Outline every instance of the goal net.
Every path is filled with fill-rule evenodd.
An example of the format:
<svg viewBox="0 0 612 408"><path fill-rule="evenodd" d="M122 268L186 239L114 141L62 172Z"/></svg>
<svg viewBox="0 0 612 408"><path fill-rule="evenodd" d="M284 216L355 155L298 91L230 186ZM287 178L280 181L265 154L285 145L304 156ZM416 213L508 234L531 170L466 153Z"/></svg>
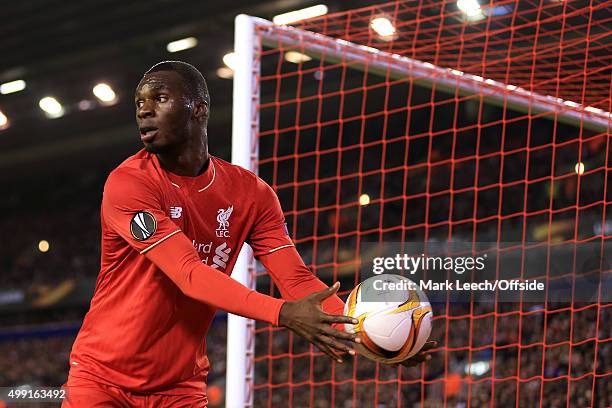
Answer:
<svg viewBox="0 0 612 408"><path fill-rule="evenodd" d="M227 406L355 407L512 406L612 406L612 326L610 256L611 223L608 219L611 109L612 1L494 1L478 6L476 2L411 0L391 2L312 19L288 28L249 16L237 16L236 27L232 161L255 171L276 190L284 210L290 234L307 265L328 285L341 280L341 298L365 278L362 262L373 244L397 244L403 251L451 242L467 243L472 254L486 251L496 260L488 262L490 279L512 278L542 282L547 289L534 297L522 292L508 298L496 290L486 295L444 293L431 295L435 319L431 339L439 342L429 362L410 369L380 365L358 356L338 364L287 330L233 316L228 320ZM279 295L264 269L256 265L249 251L242 251L233 276L264 293Z"/></svg>

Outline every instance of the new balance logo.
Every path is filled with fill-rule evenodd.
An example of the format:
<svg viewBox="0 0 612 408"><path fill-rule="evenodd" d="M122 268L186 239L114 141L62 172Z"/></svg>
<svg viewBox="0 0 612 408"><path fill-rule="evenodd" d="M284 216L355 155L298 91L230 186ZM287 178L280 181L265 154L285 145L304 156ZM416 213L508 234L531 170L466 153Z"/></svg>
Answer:
<svg viewBox="0 0 612 408"><path fill-rule="evenodd" d="M181 217L182 213L182 207L170 207L170 217L173 219L177 219Z"/></svg>
<svg viewBox="0 0 612 408"><path fill-rule="evenodd" d="M233 211L233 206L230 206L226 209L218 209L217 222L220 224L216 230L216 237L230 237L229 229L229 219Z"/></svg>

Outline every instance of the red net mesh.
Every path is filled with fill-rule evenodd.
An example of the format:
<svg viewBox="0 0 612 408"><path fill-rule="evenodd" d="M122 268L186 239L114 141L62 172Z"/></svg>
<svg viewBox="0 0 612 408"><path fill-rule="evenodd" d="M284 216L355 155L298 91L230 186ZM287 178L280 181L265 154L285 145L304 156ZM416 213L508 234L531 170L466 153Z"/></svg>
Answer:
<svg viewBox="0 0 612 408"><path fill-rule="evenodd" d="M612 232L607 213L612 194L609 188L610 126L594 126L584 121L565 121L562 114L531 111L528 100L523 108L489 101L477 93L464 92L458 80L456 89L441 89L391 72L380 72L325 54L297 63L287 61L304 51L304 44L279 44L260 49L261 72L258 78L260 91L259 174L275 187L284 209L291 235L308 266L328 285L340 279L344 296L362 279L357 261L364 242L515 242L521 246L517 277L533 277L548 282L561 277L590 276L595 288L588 296L578 296L574 285L566 298L554 301L481 302L472 296L460 303L449 298L434 303L435 320L431 338L439 342L431 361L414 369L386 367L357 356L339 365L284 329L258 325L255 334L255 406L388 407L437 406L583 406L606 407L612 405L612 312L609 293L611 277L606 248ZM611 111L610 14L611 1L491 1L469 20L454 1L395 1L303 22L300 28L475 75L577 103L584 114L591 107ZM534 272L526 272L531 247L569 245L568 270L557 271L548 264ZM371 19L384 15L395 25L396 34L383 39L370 28ZM258 290L277 294L265 271L257 272ZM589 244L593 251L588 263L578 262L577 246ZM496 277L504 272L500 261ZM547 260L557 256L550 250Z"/></svg>

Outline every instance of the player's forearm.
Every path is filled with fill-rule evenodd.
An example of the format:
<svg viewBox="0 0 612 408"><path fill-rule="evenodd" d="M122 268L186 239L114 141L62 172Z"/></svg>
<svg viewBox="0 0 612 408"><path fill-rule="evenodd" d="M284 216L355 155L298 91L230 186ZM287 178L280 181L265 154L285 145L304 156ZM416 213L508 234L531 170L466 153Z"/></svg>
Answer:
<svg viewBox="0 0 612 408"><path fill-rule="evenodd" d="M247 288L232 278L217 270L202 263L198 260L187 272L181 275L183 281L180 287L185 295L218 308L244 317L268 322L277 325L279 313L284 301L257 292Z"/></svg>
<svg viewBox="0 0 612 408"><path fill-rule="evenodd" d="M277 325L279 312L284 301L257 292L249 289L220 271L202 263L187 239L181 234L177 234L146 253L147 258L162 270L179 288L185 295L214 307L245 317L268 322Z"/></svg>
<svg viewBox="0 0 612 408"><path fill-rule="evenodd" d="M296 249L293 247L288 247L260 257L260 261L269 272L275 284L279 289L283 298L289 300L296 300L328 287L307 268ZM344 307L344 303L337 295L333 295L323 301L322 306L325 312L332 314L342 314Z"/></svg>

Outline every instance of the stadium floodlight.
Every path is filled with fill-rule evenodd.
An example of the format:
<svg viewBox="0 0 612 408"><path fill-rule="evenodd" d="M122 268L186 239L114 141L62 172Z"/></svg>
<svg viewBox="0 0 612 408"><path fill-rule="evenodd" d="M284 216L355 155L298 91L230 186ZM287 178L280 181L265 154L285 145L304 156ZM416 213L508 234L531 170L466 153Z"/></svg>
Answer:
<svg viewBox="0 0 612 408"><path fill-rule="evenodd" d="M285 25L294 23L303 20L320 16L327 14L328 10L327 6L322 4L313 6L277 15L273 19L273 23L279 25Z"/></svg>
<svg viewBox="0 0 612 408"><path fill-rule="evenodd" d="M111 104L116 102L116 95L114 91L111 86L105 83L100 83L95 85L93 89L93 93L99 100L105 104Z"/></svg>
<svg viewBox="0 0 612 408"><path fill-rule="evenodd" d="M478 0L458 0L457 5L458 9L464 12L466 16L469 20L479 20L485 17L484 16L483 12Z"/></svg>
<svg viewBox="0 0 612 408"><path fill-rule="evenodd" d="M3 94L8 94L18 92L23 90L26 86L26 82L23 80L15 80L13 81L7 82L0 85L0 93Z"/></svg>
<svg viewBox="0 0 612 408"><path fill-rule="evenodd" d="M235 69L235 65L236 55L234 52L229 52L224 55L222 59L223 59L223 61L227 67L233 70Z"/></svg>
<svg viewBox="0 0 612 408"><path fill-rule="evenodd" d="M226 79L231 79L233 76L234 72L231 68L227 67L221 67L217 69L216 73L219 78Z"/></svg>
<svg viewBox="0 0 612 408"><path fill-rule="evenodd" d="M43 239L44 240L40 240L38 244L38 248L40 252L45 253L49 251L50 247L50 245L48 241Z"/></svg>
<svg viewBox="0 0 612 408"><path fill-rule="evenodd" d="M359 198L359 202L361 206L365 206L369 204L370 204L370 196L367 194L361 194Z"/></svg>
<svg viewBox="0 0 612 408"><path fill-rule="evenodd" d="M198 40L194 37L189 37L173 41L167 44L166 48L168 52L173 53L181 51L195 47L198 43Z"/></svg>
<svg viewBox="0 0 612 408"><path fill-rule="evenodd" d="M9 121L7 116L1 110L0 113L0 130L3 130L9 127Z"/></svg>
<svg viewBox="0 0 612 408"><path fill-rule="evenodd" d="M383 17L379 16L372 19L370 23L370 27L384 40L392 40L396 32L396 29L392 23L387 17Z"/></svg>
<svg viewBox="0 0 612 408"><path fill-rule="evenodd" d="M60 117L64 115L65 111L61 103L55 98L50 96L46 96L39 101L39 106L45 113L47 117L52 119Z"/></svg>
<svg viewBox="0 0 612 408"><path fill-rule="evenodd" d="M285 53L285 60L292 63L297 64L305 62L312 60L312 58L305 54L300 53L295 51L289 51Z"/></svg>
<svg viewBox="0 0 612 408"><path fill-rule="evenodd" d="M584 163L580 162L578 162L575 166L575 170L576 174L581 175L584 173L585 169Z"/></svg>

